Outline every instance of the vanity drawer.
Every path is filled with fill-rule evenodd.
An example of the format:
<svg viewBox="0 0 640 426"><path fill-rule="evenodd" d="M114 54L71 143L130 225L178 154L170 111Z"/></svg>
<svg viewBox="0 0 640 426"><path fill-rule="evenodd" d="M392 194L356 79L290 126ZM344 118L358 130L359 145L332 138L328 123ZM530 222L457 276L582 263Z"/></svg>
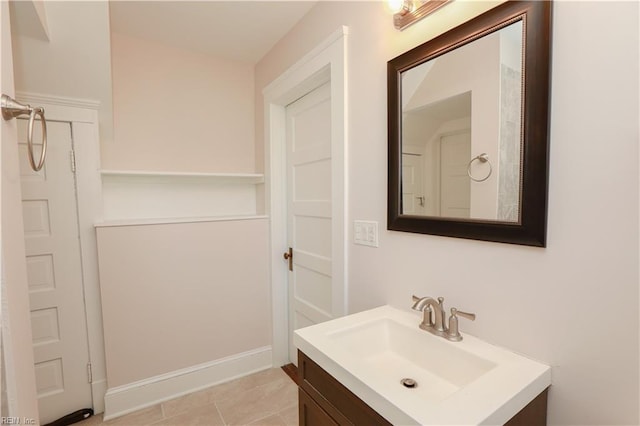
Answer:
<svg viewBox="0 0 640 426"><path fill-rule="evenodd" d="M324 410L337 425L392 425L380 415L303 353L298 350L298 368L300 379L301 394L304 392ZM305 420L302 416L303 412L301 408L300 424L305 426ZM301 406L305 404L301 398Z"/></svg>
<svg viewBox="0 0 640 426"><path fill-rule="evenodd" d="M299 424L309 426L337 426L338 424L320 406L302 388L299 388Z"/></svg>

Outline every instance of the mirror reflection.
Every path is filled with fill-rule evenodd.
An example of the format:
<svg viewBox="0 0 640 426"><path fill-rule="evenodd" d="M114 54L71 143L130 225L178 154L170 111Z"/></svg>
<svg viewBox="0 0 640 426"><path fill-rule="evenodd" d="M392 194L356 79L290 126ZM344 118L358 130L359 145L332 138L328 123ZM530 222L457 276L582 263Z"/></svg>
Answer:
<svg viewBox="0 0 640 426"><path fill-rule="evenodd" d="M520 222L522 147L523 26L521 20L401 73L402 139L402 214L451 218L463 218L504 222Z"/></svg>

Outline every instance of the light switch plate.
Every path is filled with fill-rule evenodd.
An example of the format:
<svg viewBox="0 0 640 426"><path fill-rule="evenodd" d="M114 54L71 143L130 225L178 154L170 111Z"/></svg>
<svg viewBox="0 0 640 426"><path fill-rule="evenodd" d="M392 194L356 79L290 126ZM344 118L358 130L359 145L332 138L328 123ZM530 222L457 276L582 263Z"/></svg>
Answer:
<svg viewBox="0 0 640 426"><path fill-rule="evenodd" d="M354 243L356 244L369 246L374 247L378 247L378 222L374 221L368 221L354 220Z"/></svg>

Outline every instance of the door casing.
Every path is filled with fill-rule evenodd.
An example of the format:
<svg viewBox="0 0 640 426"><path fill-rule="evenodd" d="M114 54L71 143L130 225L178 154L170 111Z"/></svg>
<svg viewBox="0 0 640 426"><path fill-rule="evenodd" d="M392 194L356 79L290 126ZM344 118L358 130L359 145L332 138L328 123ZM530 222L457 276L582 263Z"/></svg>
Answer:
<svg viewBox="0 0 640 426"><path fill-rule="evenodd" d="M104 396L107 390L105 357L99 282L96 238L94 225L103 221L102 195L98 117L99 102L88 100L21 92L16 92L16 99L24 103L45 107L45 115L48 120L70 122L73 136L76 168L76 187L83 284L84 288L87 320L89 351L92 378L91 385L94 412L99 413L104 412Z"/></svg>
<svg viewBox="0 0 640 426"><path fill-rule="evenodd" d="M347 311L347 241L346 237L347 221L347 166L346 162L347 142L347 81L346 52L348 27L342 26L263 90L265 115L265 198L270 217L270 253L272 300L272 342L273 366L288 364L288 320L287 265L282 256L287 247L286 182L286 133L285 106L327 82L331 81L332 163L332 251L334 258L332 265L332 274L335 290L332 297L332 307L337 316L345 315Z"/></svg>

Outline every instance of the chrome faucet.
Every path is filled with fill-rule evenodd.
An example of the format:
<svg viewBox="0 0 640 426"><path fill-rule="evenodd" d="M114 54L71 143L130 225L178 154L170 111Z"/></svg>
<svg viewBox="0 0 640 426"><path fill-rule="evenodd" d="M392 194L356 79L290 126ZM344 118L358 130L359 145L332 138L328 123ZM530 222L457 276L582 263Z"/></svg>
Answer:
<svg viewBox="0 0 640 426"><path fill-rule="evenodd" d="M412 309L423 312L423 319L419 326L420 328L433 334L447 339L453 341L458 341L462 340L462 336L459 332L458 321L458 316L475 321L475 314L460 311L455 308L451 308L451 314L448 322L448 326L445 325L445 312L443 303L445 298L439 296L437 300L430 297L424 297L420 298L414 295L413 298L414 303Z"/></svg>

